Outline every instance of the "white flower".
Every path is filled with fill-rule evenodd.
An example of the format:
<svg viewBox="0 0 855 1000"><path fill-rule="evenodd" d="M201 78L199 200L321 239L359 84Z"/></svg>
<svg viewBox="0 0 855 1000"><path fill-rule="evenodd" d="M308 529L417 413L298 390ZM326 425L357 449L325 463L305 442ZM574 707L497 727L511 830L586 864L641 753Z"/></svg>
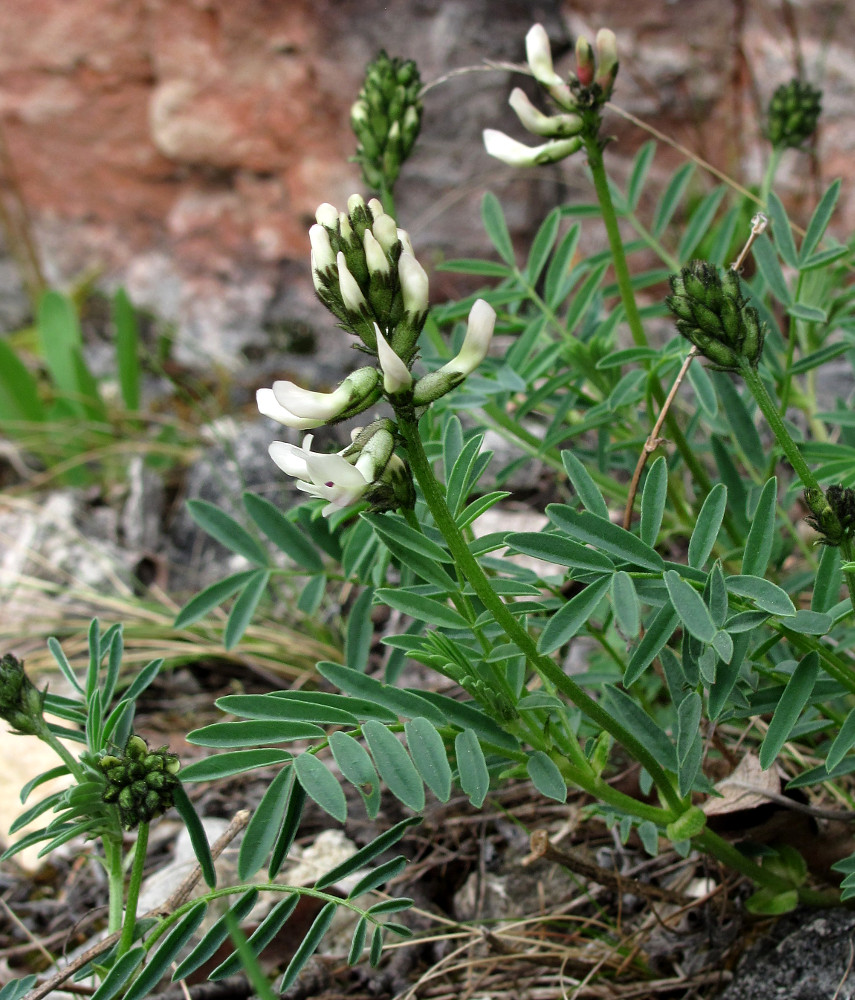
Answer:
<svg viewBox="0 0 855 1000"><path fill-rule="evenodd" d="M404 362L395 352L385 338L377 324L374 324L377 342L377 352L384 379L384 390L392 396L410 388L413 380L409 370Z"/></svg>
<svg viewBox="0 0 855 1000"><path fill-rule="evenodd" d="M547 32L541 24L535 24L528 32L525 38L527 61L533 75L538 82L546 86L562 83L561 79L554 71L550 44Z"/></svg>
<svg viewBox="0 0 855 1000"><path fill-rule="evenodd" d="M577 135L581 130L583 125L581 117L574 114L558 114L550 116L545 114L535 107L525 93L519 88L514 88L509 99L509 103L517 115L522 125L530 132L536 135L552 137Z"/></svg>
<svg viewBox="0 0 855 1000"><path fill-rule="evenodd" d="M297 479L296 488L308 494L329 502L322 512L325 517L358 501L371 483L371 478L367 478L360 466L361 458L355 467L339 454L319 454L311 452L312 435L306 435L302 448L282 442L272 442L268 451L275 464L287 474ZM370 461L362 463L363 467L370 465L365 471L373 472L374 462Z"/></svg>
<svg viewBox="0 0 855 1000"><path fill-rule="evenodd" d="M399 239L402 245L403 251L415 257L411 239L408 232L403 229L399 228L396 230L398 239Z"/></svg>
<svg viewBox="0 0 855 1000"><path fill-rule="evenodd" d="M292 382L282 380L273 383L272 391L277 403L296 417L318 419L325 423L342 413L350 404L353 394L351 386L344 381L335 391L328 393L318 392L305 389Z"/></svg>
<svg viewBox="0 0 855 1000"><path fill-rule="evenodd" d="M458 355L439 370L440 372L457 373L467 377L483 361L487 354L493 335L496 316L495 310L484 299L477 299L469 313L467 330L462 347Z"/></svg>
<svg viewBox="0 0 855 1000"><path fill-rule="evenodd" d="M271 388L262 388L257 390L256 396L258 409L264 415L286 426L303 430L318 427L326 423L326 419L306 418L300 417L288 410L277 401Z"/></svg>
<svg viewBox="0 0 855 1000"><path fill-rule="evenodd" d="M518 167L534 166L558 161L577 151L581 146L581 139L577 136L570 138L550 141L535 147L529 147L495 129L484 129L483 134L483 141L488 154L511 166Z"/></svg>

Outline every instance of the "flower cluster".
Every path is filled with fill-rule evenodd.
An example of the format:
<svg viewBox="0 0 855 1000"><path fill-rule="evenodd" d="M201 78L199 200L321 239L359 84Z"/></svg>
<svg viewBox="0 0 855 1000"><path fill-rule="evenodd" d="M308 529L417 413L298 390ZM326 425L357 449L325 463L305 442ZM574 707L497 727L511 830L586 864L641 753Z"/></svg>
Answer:
<svg viewBox="0 0 855 1000"><path fill-rule="evenodd" d="M15 734L43 736L47 726L43 714L43 708L46 691L40 691L34 686L25 672L23 663L11 654L5 654L0 662L0 717L7 721Z"/></svg>
<svg viewBox="0 0 855 1000"><path fill-rule="evenodd" d="M358 194L349 198L347 214L328 204L321 205L309 233L314 284L319 298L336 317L341 327L358 338L357 348L376 362L351 373L332 393L311 391L284 380L257 391L258 410L285 426L307 430L354 417L386 398L394 408L407 407L411 410L425 407L456 387L485 359L493 334L496 312L483 300L476 300L470 312L466 336L459 354L440 369L414 380L411 370L417 356L417 342L428 313L428 277L414 255L409 235L398 226L376 198L367 203ZM382 418L355 432L351 445L336 455L312 452L312 435L305 438L302 447L280 442L271 444L270 455L282 470L298 479L297 487L312 496L326 500L325 517L363 498L377 511L412 506L414 492L409 472L395 455L395 422Z"/></svg>
<svg viewBox="0 0 855 1000"><path fill-rule="evenodd" d="M175 788L179 785L178 773L180 764L177 756L168 752L165 746L150 752L146 741L139 736L130 735L120 755L104 754L96 761L107 782L103 798L106 803L116 803L123 828L129 830L160 815L173 805Z"/></svg>
<svg viewBox="0 0 855 1000"><path fill-rule="evenodd" d="M767 136L772 145L777 148L798 148L815 132L821 111L822 92L806 82L794 79L776 89L771 99L768 110Z"/></svg>
<svg viewBox="0 0 855 1000"><path fill-rule="evenodd" d="M745 363L756 369L762 351L765 332L755 308L748 303L742 291L739 276L730 268L722 276L716 267L703 260L694 260L670 278L672 294L664 300L676 318L677 329L711 362L714 370L739 371Z"/></svg>
<svg viewBox="0 0 855 1000"><path fill-rule="evenodd" d="M851 540L855 535L855 489L832 484L824 491L814 488L806 489L804 494L806 503L811 512L805 519L821 536L821 544L837 547L843 542Z"/></svg>
<svg viewBox="0 0 855 1000"><path fill-rule="evenodd" d="M535 24L526 35L526 50L528 66L535 79L561 110L549 116L536 108L520 88L512 90L509 102L524 128L531 133L548 141L534 147L525 145L494 129L484 129L483 136L486 152L512 166L530 166L556 162L581 149L585 129L597 131L599 110L611 95L618 69L618 61L615 34L606 28L597 33L594 50L586 38L579 36L576 47L576 73L570 73L566 82L554 71L550 43L543 25Z"/></svg>
<svg viewBox="0 0 855 1000"><path fill-rule="evenodd" d="M391 189L399 174L401 165L411 153L420 129L422 113L422 106L419 97L421 82L416 64L411 60L392 59L382 50L374 61L368 65L364 84L351 110L351 125L358 142L355 160L360 165L365 183L375 190Z"/></svg>

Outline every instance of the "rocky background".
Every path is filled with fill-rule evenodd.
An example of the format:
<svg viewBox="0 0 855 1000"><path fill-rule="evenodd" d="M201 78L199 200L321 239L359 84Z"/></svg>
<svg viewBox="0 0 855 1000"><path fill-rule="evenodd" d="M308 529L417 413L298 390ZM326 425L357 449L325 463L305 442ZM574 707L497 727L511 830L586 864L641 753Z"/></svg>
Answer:
<svg viewBox="0 0 855 1000"><path fill-rule="evenodd" d="M0 321L8 329L26 321L28 308L21 284L33 279L33 257L49 282L63 285L92 273L105 289L125 284L135 302L175 325L179 358L186 365L239 367L252 352L288 352L300 329L329 324L310 287L306 230L320 201L342 204L360 185L347 116L366 63L384 46L391 55L416 58L427 85L422 140L398 187L398 213L424 263L485 250L477 208L487 188L503 197L513 233L523 245L548 208L561 200L590 198L581 156L554 168L518 173L486 157L479 133L487 125L523 135L504 101L521 77L484 66L485 60L522 62L524 32L537 19L549 30L559 68L571 64L574 36L608 25L617 32L622 64L614 101L744 183L757 183L762 167L758 114L775 87L799 72L823 88L825 113L814 153L788 152L779 175L795 217L803 219L816 191L839 175L846 180L836 231L845 238L855 221L855 195L852 190L855 7L840 0L804 3L734 0L602 0L596 4L542 0L390 0L30 0L25 4L0 3L0 166L7 249L13 262L0 269ZM649 135L612 113L614 173ZM454 278L437 274L432 291L438 301L455 294ZM664 174L680 161L680 154L664 149L655 166Z"/></svg>

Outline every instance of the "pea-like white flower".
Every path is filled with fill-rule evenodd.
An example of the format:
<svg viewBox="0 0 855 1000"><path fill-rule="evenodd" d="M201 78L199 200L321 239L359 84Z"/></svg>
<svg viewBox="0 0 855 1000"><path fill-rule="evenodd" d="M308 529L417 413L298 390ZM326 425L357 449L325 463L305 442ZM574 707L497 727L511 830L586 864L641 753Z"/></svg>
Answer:
<svg viewBox="0 0 855 1000"><path fill-rule="evenodd" d="M257 406L262 415L266 416L286 426L301 430L316 428L326 423L325 419L299 417L278 402L271 388L261 388L256 391Z"/></svg>
<svg viewBox="0 0 855 1000"><path fill-rule="evenodd" d="M545 28L539 23L532 26L527 33L525 41L527 61L533 75L538 82L545 86L562 83L561 79L554 70L550 42Z"/></svg>
<svg viewBox="0 0 855 1000"><path fill-rule="evenodd" d="M567 157L581 148L582 141L579 136L563 139L552 140L535 147L530 147L508 136L500 131L486 128L483 132L483 141L488 154L511 166L518 167L527 167L556 162Z"/></svg>
<svg viewBox="0 0 855 1000"><path fill-rule="evenodd" d="M509 103L517 115L522 125L530 132L536 135L553 138L574 136L581 132L583 125L582 119L579 115L566 113L547 115L534 106L523 90L515 87L509 98Z"/></svg>
<svg viewBox="0 0 855 1000"><path fill-rule="evenodd" d="M354 466L339 454L319 454L311 451L312 435L306 435L302 447L282 442L272 442L269 448L270 457L282 471L297 479L296 488L312 496L329 501L322 513L326 517L360 500L372 481L374 470L373 463L370 459L362 464L371 468L360 469L361 457Z"/></svg>
<svg viewBox="0 0 855 1000"><path fill-rule="evenodd" d="M495 309L483 299L478 299L471 308L464 342L458 355L439 370L440 372L457 374L467 376L478 367L487 355L493 335L496 317Z"/></svg>

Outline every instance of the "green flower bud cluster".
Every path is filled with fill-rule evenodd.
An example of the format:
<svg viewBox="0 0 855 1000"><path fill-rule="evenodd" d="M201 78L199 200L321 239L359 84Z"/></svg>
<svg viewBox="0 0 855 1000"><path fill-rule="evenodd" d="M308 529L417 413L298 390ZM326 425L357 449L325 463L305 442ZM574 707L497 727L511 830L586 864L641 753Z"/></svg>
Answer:
<svg viewBox="0 0 855 1000"><path fill-rule="evenodd" d="M415 507L416 494L411 470L394 452L396 426L390 418L381 418L366 427L354 430L351 445L341 453L343 458L351 462L365 462L368 457L375 462L375 473L362 496L370 505L370 511L379 513Z"/></svg>
<svg viewBox="0 0 855 1000"><path fill-rule="evenodd" d="M11 654L5 654L0 662L0 717L7 721L15 734L42 736L47 732L47 725L43 716L43 708L46 691L38 691L25 673L23 663Z"/></svg>
<svg viewBox="0 0 855 1000"><path fill-rule="evenodd" d="M833 485L828 487L824 493L821 489L810 488L805 490L804 495L805 501L811 512L805 519L821 536L821 544L837 547L843 542L852 539L855 534L855 489L844 487L840 485Z"/></svg>
<svg viewBox="0 0 855 1000"><path fill-rule="evenodd" d="M130 735L121 754L103 754L96 762L108 782L103 797L105 802L117 804L123 829L132 830L141 822L147 823L173 806L175 788L179 785L178 772L181 766L177 756L168 752L165 746L151 752L145 740L136 735Z"/></svg>
<svg viewBox="0 0 855 1000"><path fill-rule="evenodd" d="M324 204L317 210L317 225L311 227L312 263L315 288L321 300L340 322L341 326L359 338L368 353L377 354L376 326L387 336L394 353L410 366L415 357L417 340L427 316L427 276L415 258L408 234L397 228L394 218L385 213L379 200L373 198L368 204L355 194L348 201L348 213L338 212L332 205Z"/></svg>
<svg viewBox="0 0 855 1000"><path fill-rule="evenodd" d="M672 294L664 300L676 318L677 329L712 363L711 367L717 370L738 372L747 364L756 369L762 351L765 333L756 309L748 304L741 287L739 276L731 268L721 275L716 267L703 260L695 260L670 278Z"/></svg>
<svg viewBox="0 0 855 1000"><path fill-rule="evenodd" d="M360 165L365 183L375 191L390 190L397 179L402 165L411 153L420 130L423 107L419 98L421 83L419 72L415 62L391 58L382 50L373 62L368 65L364 82L357 100L351 108L351 126L357 139L357 153L353 160Z"/></svg>
<svg viewBox="0 0 855 1000"><path fill-rule="evenodd" d="M815 132L821 112L822 91L803 81L794 78L788 83L780 86L773 94L768 109L767 136L771 144L777 148L798 148Z"/></svg>

